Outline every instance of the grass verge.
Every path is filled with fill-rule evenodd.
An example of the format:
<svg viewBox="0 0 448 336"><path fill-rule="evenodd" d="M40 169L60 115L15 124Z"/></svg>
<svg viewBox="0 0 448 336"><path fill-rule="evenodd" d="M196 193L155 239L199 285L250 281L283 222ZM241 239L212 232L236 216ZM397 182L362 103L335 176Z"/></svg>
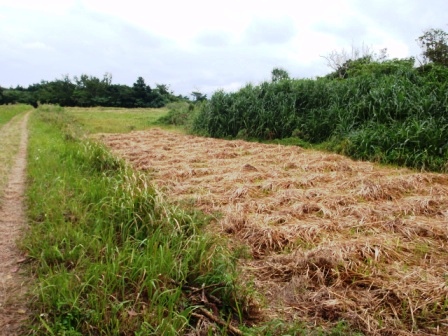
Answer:
<svg viewBox="0 0 448 336"><path fill-rule="evenodd" d="M31 116L27 199L31 226L23 244L32 261L31 268L38 280L32 305L37 313L31 327L35 335L171 335L184 334L194 329L217 334L238 333L232 324L242 322L249 309L247 292L238 287L232 258L218 240L201 232L201 226L207 221L199 215L188 213L167 203L151 185L146 176L136 172L96 143L79 139L80 132L73 120L60 108L41 107ZM204 323L208 313L217 319L212 323Z"/></svg>

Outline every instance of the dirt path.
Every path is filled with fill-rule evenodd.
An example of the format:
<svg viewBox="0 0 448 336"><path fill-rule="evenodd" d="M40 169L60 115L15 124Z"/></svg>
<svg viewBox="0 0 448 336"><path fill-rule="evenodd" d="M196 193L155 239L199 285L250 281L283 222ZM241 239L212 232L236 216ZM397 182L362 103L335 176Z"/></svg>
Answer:
<svg viewBox="0 0 448 336"><path fill-rule="evenodd" d="M0 200L0 335L19 335L23 322L28 316L25 296L27 280L21 272L20 266L25 258L15 244L26 224L25 207L23 202L26 178L25 174L28 136L27 125L29 113L23 116L12 120L0 130L0 143L5 143L18 134L19 143L11 144L7 150L4 146L0 151L9 150L9 155L3 153L2 158L11 157L10 152L18 152L13 159L13 164L9 173L3 196ZM8 162L0 162L0 166L9 166ZM15 134L10 134L13 129Z"/></svg>

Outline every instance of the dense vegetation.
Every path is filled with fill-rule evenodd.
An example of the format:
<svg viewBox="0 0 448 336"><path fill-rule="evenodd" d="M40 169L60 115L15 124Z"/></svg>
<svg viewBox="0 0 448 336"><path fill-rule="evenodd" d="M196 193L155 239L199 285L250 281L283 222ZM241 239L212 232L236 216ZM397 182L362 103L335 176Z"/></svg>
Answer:
<svg viewBox="0 0 448 336"><path fill-rule="evenodd" d="M99 145L79 138L81 131L60 107L49 108L42 106L32 115L29 157L29 173L28 206L31 226L24 244L31 259L34 272L38 277L35 303L38 318L34 322L35 334L50 335L131 335L173 335L185 333L194 326L198 315L194 313L203 306L205 300L222 314L226 322L221 328L226 335L226 325L235 318L241 322L245 308L245 291L237 288L232 258L219 241L201 232L201 226L207 220L199 213L190 213L168 204L159 193L152 188L148 177L134 171Z"/></svg>
<svg viewBox="0 0 448 336"><path fill-rule="evenodd" d="M158 84L153 88L146 84L142 77L138 78L131 88L126 85L112 84L112 76L106 73L102 79L84 74L79 77L75 77L71 79L67 76L61 79L48 82L44 81L38 84L33 84L26 88L19 86L15 88L6 89L0 87L0 104L7 104L22 103L32 105L36 107L39 103L44 104L57 104L61 106L70 106L89 107L94 106L117 107L124 107L128 108L137 107L161 107L170 102L188 99L186 97L176 96L169 90L169 86L164 84Z"/></svg>
<svg viewBox="0 0 448 336"><path fill-rule="evenodd" d="M318 147L349 155L357 159L364 159L437 171L448 171L448 33L438 29L430 29L417 39L423 50L423 64L415 68L415 58L387 60L387 49L381 50L379 55L365 49L353 49L351 53L344 52L332 52L326 59L333 72L321 78L313 79L291 79L285 70L277 68L272 71L272 80L257 85L249 84L235 92L228 93L221 90L214 93L208 101L192 109L186 118L186 107L173 109L163 123L177 123L182 120L194 133L216 137L233 137L264 140L282 139L282 143L317 145Z"/></svg>
<svg viewBox="0 0 448 336"><path fill-rule="evenodd" d="M262 139L272 139L296 137L311 143L325 143L326 148L332 149L359 159L365 159L439 171L447 171L448 149L448 67L436 64L428 64L419 68L414 68L414 59L375 61L368 58L361 58L350 62L342 78L336 73L317 79L292 79L286 78L256 85L249 84L233 94L220 91L214 93L208 103L203 105L200 113L196 115L193 127L193 131L216 137L242 137Z"/></svg>

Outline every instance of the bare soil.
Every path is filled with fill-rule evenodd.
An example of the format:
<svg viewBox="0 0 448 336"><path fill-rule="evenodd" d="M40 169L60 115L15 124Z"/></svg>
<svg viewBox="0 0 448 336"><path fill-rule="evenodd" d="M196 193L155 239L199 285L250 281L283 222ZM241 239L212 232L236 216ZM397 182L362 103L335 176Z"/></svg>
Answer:
<svg viewBox="0 0 448 336"><path fill-rule="evenodd" d="M28 134L27 129L29 113L24 116L16 117L0 129L0 143L7 143L15 134L11 134L10 130L14 129L19 135L19 142L8 147L4 146L0 151L12 151L17 154L12 156L12 168L7 176L5 189L0 191L0 195L4 195L0 200L0 335L24 335L23 324L28 317L26 297L28 279L23 273L21 267L26 258L18 248L16 244L26 225L24 198L26 175L25 176ZM7 162L0 161L0 166L8 166ZM2 157L10 157L9 154Z"/></svg>
<svg viewBox="0 0 448 336"><path fill-rule="evenodd" d="M294 147L212 139L172 133L158 129L125 134L100 135L104 142L138 169L145 171L152 176L154 183L172 199L182 204L196 207L216 217L216 222L209 228L218 234L228 237L231 244L242 256L245 249L248 255L239 262L242 276L249 281L265 296L266 302L260 304L266 319L278 318L305 322L325 327L331 327L341 320L347 321L352 327L369 335L448 335L448 176L380 166L372 163L355 161L342 156Z"/></svg>

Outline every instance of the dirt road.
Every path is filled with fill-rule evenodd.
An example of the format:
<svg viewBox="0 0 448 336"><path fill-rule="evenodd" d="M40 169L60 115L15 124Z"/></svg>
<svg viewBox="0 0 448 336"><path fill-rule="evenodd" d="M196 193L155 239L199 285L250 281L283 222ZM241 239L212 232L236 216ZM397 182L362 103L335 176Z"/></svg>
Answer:
<svg viewBox="0 0 448 336"><path fill-rule="evenodd" d="M18 248L16 244L26 224L25 207L23 203L26 178L25 172L27 161L27 142L28 138L27 125L29 113L15 117L0 130L0 171L2 175L0 181L0 204L0 335L22 335L21 329L24 321L28 315L25 295L28 279L21 273L21 264L24 260L24 256Z"/></svg>

